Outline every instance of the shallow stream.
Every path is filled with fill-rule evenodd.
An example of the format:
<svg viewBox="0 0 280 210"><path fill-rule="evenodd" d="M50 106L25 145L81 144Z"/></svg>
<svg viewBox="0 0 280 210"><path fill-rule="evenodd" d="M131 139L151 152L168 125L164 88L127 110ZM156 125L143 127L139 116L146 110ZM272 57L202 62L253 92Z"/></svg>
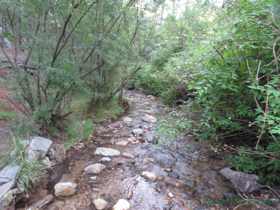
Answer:
<svg viewBox="0 0 280 210"><path fill-rule="evenodd" d="M168 113L164 110L163 105L159 100L152 96L149 96L132 91L127 91L126 96L130 101L130 108L126 116L113 123L98 127L99 136L93 136L92 141L81 143L64 164L55 167L55 169L50 175L50 180L47 186L39 188L29 201L28 206L42 199L48 194L53 193L54 185L58 182L64 182L68 181L77 183L78 187L76 194L72 196L64 198L55 198L54 201L47 205L45 209L50 210L71 210L78 209L85 210L95 209L92 203L92 199L101 198L105 200L109 203L106 209L111 209L119 199L125 199L129 201L132 210L159 210L170 209L174 210L185 209L233 209L226 206L214 205L206 204L206 201L222 201L224 193L234 193L232 189L227 182L223 181L217 170L222 167L223 162L198 152L202 148L199 144L185 148L184 145L190 143L189 137L185 136L179 136L175 144L169 143L159 146L152 145L147 143L129 144L125 146L112 144L112 141L124 141L131 137L133 129L141 127L144 132L142 140L154 135L156 130L156 123L147 123L142 120L144 114L151 115L157 117L168 117ZM96 175L86 174L83 169L89 165L95 163L100 163L102 157L93 155L97 147L108 147L118 150L122 154L126 152L134 156L134 159L121 156L115 157L110 157L112 161L103 163L107 167L100 174ZM157 176L157 180L154 182L139 176L144 170L152 173ZM125 117L132 118L132 123L126 123L121 120ZM127 197L129 191L132 192L132 196L129 200ZM167 195L170 191L174 197Z"/></svg>

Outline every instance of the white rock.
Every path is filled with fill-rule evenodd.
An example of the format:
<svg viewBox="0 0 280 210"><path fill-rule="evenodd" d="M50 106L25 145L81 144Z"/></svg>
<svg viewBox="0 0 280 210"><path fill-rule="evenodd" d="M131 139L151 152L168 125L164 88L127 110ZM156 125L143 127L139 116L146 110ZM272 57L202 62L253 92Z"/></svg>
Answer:
<svg viewBox="0 0 280 210"><path fill-rule="evenodd" d="M128 117L124 117L126 118L123 118L123 121L127 123L132 122L132 119Z"/></svg>
<svg viewBox="0 0 280 210"><path fill-rule="evenodd" d="M118 201L113 207L112 210L126 210L130 209L130 203L127 201L123 199L121 199L119 200Z"/></svg>
<svg viewBox="0 0 280 210"><path fill-rule="evenodd" d="M94 155L110 156L119 156L120 154L121 153L117 150L110 148L98 147L95 152Z"/></svg>
<svg viewBox="0 0 280 210"><path fill-rule="evenodd" d="M93 202L94 205L97 210L101 210L106 208L108 204L108 202L104 200L99 198L100 199L94 199Z"/></svg>
<svg viewBox="0 0 280 210"><path fill-rule="evenodd" d="M146 114L145 115L143 119L144 121L149 123L153 123L157 122L157 119L153 116Z"/></svg>
<svg viewBox="0 0 280 210"><path fill-rule="evenodd" d="M56 184L54 188L55 192L55 196L68 196L73 195L76 191L77 184L70 182L60 182Z"/></svg>
<svg viewBox="0 0 280 210"><path fill-rule="evenodd" d="M154 181L158 178L153 174L149 172L145 171L141 173L141 176L145 178L146 178L150 179Z"/></svg>
<svg viewBox="0 0 280 210"><path fill-rule="evenodd" d="M126 141L120 141L115 143L117 144L115 145L120 145L125 146L129 143Z"/></svg>
<svg viewBox="0 0 280 210"><path fill-rule="evenodd" d="M99 173L104 169L106 168L105 165L104 165L100 163L95 163L97 164L93 164L88 166L83 170L87 173L93 174L97 174Z"/></svg>
<svg viewBox="0 0 280 210"><path fill-rule="evenodd" d="M169 191L168 196L169 198L173 198L175 196L170 192Z"/></svg>
<svg viewBox="0 0 280 210"><path fill-rule="evenodd" d="M53 165L52 164L48 157L45 157L41 162L45 165L49 167L49 166Z"/></svg>
<svg viewBox="0 0 280 210"><path fill-rule="evenodd" d="M132 138L128 138L127 141L128 143L132 143L133 142Z"/></svg>
<svg viewBox="0 0 280 210"><path fill-rule="evenodd" d="M139 128L137 129L133 129L133 134L137 134L142 135L143 134L143 130Z"/></svg>

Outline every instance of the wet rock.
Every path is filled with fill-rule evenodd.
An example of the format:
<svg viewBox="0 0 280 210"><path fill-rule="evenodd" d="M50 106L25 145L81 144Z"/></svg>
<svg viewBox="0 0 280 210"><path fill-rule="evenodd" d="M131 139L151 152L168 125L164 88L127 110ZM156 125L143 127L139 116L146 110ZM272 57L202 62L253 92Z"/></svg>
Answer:
<svg viewBox="0 0 280 210"><path fill-rule="evenodd" d="M228 168L225 168L220 171L220 174L230 181L234 188L242 192L251 193L255 191L257 191L261 189L262 185L258 183L258 179L259 180L258 176L252 174L252 175L244 173L245 172L237 172L232 170Z"/></svg>
<svg viewBox="0 0 280 210"><path fill-rule="evenodd" d="M127 198L128 199L130 199L133 195L133 191L131 189L128 191Z"/></svg>
<svg viewBox="0 0 280 210"><path fill-rule="evenodd" d="M70 182L60 182L56 184L54 188L55 192L55 196L61 196L66 197L64 196L69 196L73 195L76 191L77 184Z"/></svg>
<svg viewBox="0 0 280 210"><path fill-rule="evenodd" d="M27 207L28 210L35 210L42 209L42 207L43 207L49 203L54 199L53 195L50 194L48 195L43 199L37 202L31 206Z"/></svg>
<svg viewBox="0 0 280 210"><path fill-rule="evenodd" d="M109 156L119 156L120 154L121 153L117 150L110 148L98 147L95 152L94 155Z"/></svg>
<svg viewBox="0 0 280 210"><path fill-rule="evenodd" d="M110 162L112 160L108 157L103 157L101 160L101 162Z"/></svg>
<svg viewBox="0 0 280 210"><path fill-rule="evenodd" d="M6 194L9 190L13 188L15 184L15 180L13 180L11 181L6 183L0 187L0 200L2 200L2 199Z"/></svg>
<svg viewBox="0 0 280 210"><path fill-rule="evenodd" d="M169 191L168 196L169 198L173 198L175 196L170 192Z"/></svg>
<svg viewBox="0 0 280 210"><path fill-rule="evenodd" d="M155 181L157 179L156 175L153 174L149 172L145 171L141 173L141 176L145 178L152 179L150 180Z"/></svg>
<svg viewBox="0 0 280 210"><path fill-rule="evenodd" d="M117 144L115 145L120 145L125 146L129 143L126 141L120 141L115 143Z"/></svg>
<svg viewBox="0 0 280 210"><path fill-rule="evenodd" d="M153 116L146 114L145 115L142 119L144 121L150 123L156 123L157 121L157 119Z"/></svg>
<svg viewBox="0 0 280 210"><path fill-rule="evenodd" d="M134 159L134 156L126 152L125 152L121 155L125 157Z"/></svg>
<svg viewBox="0 0 280 210"><path fill-rule="evenodd" d="M62 163L65 160L66 156L66 150L64 146L59 144L54 144L50 147L55 151L54 156L54 158L58 164Z"/></svg>
<svg viewBox="0 0 280 210"><path fill-rule="evenodd" d="M97 210L101 210L106 208L108 204L108 202L104 200L99 198L100 199L94 199L93 202L94 206Z"/></svg>
<svg viewBox="0 0 280 210"><path fill-rule="evenodd" d="M123 118L123 122L129 123L132 122L132 119L128 117L124 117L126 118Z"/></svg>
<svg viewBox="0 0 280 210"><path fill-rule="evenodd" d="M121 199L119 200L118 201L113 207L112 210L126 210L130 209L130 203L127 201L123 199Z"/></svg>
<svg viewBox="0 0 280 210"><path fill-rule="evenodd" d="M148 143L154 144L158 143L158 139L154 136L150 136L147 140Z"/></svg>
<svg viewBox="0 0 280 210"><path fill-rule="evenodd" d="M142 135L143 134L143 130L139 128L137 129L133 129L133 134L135 135L139 134L137 135Z"/></svg>
<svg viewBox="0 0 280 210"><path fill-rule="evenodd" d="M95 174L97 174L100 173L104 168L105 170L106 166L102 164L98 163L95 164L87 166L84 170L86 173Z"/></svg>
<svg viewBox="0 0 280 210"><path fill-rule="evenodd" d="M43 164L47 166L50 167L52 164L48 157L46 157L41 161L42 163Z"/></svg>
<svg viewBox="0 0 280 210"><path fill-rule="evenodd" d="M31 160L32 160L37 156L44 157L49 149L53 142L51 140L43 138L44 137L33 137L32 136L31 141L27 150L28 159Z"/></svg>
<svg viewBox="0 0 280 210"><path fill-rule="evenodd" d="M20 167L21 166L15 166L9 165L5 167L0 173L0 184L3 183L9 182L10 181L16 178L17 175L19 171Z"/></svg>

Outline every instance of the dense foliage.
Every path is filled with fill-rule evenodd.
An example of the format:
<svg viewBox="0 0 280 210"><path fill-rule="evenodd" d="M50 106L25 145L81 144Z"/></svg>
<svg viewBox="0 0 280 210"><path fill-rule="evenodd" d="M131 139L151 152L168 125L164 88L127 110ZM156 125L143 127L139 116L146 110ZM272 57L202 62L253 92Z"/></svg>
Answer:
<svg viewBox="0 0 280 210"><path fill-rule="evenodd" d="M180 112L175 111L171 112L170 119L162 119L160 131L170 128L165 137L171 139L181 131L195 136L198 140L211 139L219 141L220 147L213 150L223 149L236 152L236 156L229 158L236 169L259 175L262 180L268 183L279 182L280 159L279 95L279 70L278 65L279 55L279 4L275 1L262 0L258 1L236 1L228 2L221 8L214 8L208 9L209 15L213 20L211 24L202 18L198 18L194 27L187 18L175 20L184 22L185 30L189 29L188 35L184 35L178 31L174 30L177 43L169 41L167 46L163 40L160 44L162 46L160 55L152 59L149 69L139 72L143 88L148 86L151 81L154 85L149 86L151 92L162 96L165 102L183 104ZM197 9L195 17L201 17L199 12L205 9L205 4L196 4ZM202 26L205 30L195 30L198 25ZM172 24L171 19L167 19L165 24ZM185 14L190 14L187 7ZM175 94L180 89L180 94ZM181 44L179 40L185 40Z"/></svg>
<svg viewBox="0 0 280 210"><path fill-rule="evenodd" d="M26 115L31 117L33 122L39 122L45 125L57 125L57 122L73 113L71 106L74 96L82 97L88 106L87 110L91 111L102 104L113 99L115 95L121 91L137 71L141 69L144 61L149 53L148 44L153 34L153 26L152 19L148 19L148 24L143 29L143 22L147 21L144 17L145 10L137 7L135 0L125 2L119 1L88 1L84 0L76 1L69 0L57 1L35 1L31 0L17 1L1 1L1 18L2 38L8 37L14 42L16 51L24 51L27 56L22 60L15 59L2 48L11 67L10 76L8 87L14 90L16 95L10 97L10 101L16 101L15 105Z"/></svg>

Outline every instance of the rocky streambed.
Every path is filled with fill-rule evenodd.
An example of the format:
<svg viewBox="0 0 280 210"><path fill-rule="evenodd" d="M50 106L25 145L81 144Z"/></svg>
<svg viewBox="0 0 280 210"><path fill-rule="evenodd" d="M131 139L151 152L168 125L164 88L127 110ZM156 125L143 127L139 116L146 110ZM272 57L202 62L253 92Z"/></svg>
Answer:
<svg viewBox="0 0 280 210"><path fill-rule="evenodd" d="M155 133L157 117L169 117L162 105L155 97L130 91L125 94L130 100L131 105L127 115L115 122L97 128L97 136L93 135L90 141L78 144L75 149L69 150L67 160L62 164L56 166L50 174L48 183L38 188L32 196L18 204L16 208L21 209L28 206L32 209L63 210L111 209L118 210L130 209L134 210L195 209L234 209L239 204L226 203L220 204L216 202L223 202L226 198L232 199L235 193L229 181L224 180L218 171L224 167L222 161L199 152L203 148L201 143L187 148L183 146L191 142L188 136L178 136L176 144L168 142L159 146L153 144L161 141ZM251 209L253 205L242 205L239 209ZM42 202L38 205L37 201Z"/></svg>

